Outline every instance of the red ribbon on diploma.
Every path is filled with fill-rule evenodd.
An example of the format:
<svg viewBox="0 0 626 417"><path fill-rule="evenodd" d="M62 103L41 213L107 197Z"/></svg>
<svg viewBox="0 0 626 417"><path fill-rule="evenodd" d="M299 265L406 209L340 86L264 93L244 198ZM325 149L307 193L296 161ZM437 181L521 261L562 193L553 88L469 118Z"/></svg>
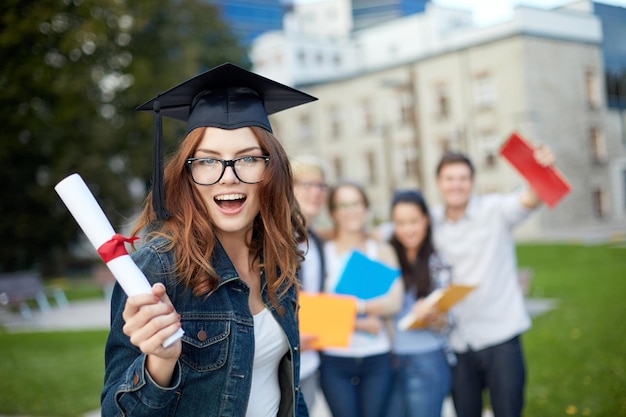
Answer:
<svg viewBox="0 0 626 417"><path fill-rule="evenodd" d="M129 254L127 253L124 243L127 242L131 243L140 238L138 237L132 237L128 238L124 236L119 234L115 234L110 240L102 244L97 250L98 253L104 262L107 263L112 260L118 257Z"/></svg>

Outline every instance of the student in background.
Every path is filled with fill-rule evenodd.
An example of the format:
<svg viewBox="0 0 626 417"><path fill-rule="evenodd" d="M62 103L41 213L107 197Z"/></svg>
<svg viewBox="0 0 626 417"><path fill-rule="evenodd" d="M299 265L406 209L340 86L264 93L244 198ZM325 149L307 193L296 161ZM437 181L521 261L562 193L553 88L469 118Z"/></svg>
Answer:
<svg viewBox="0 0 626 417"><path fill-rule="evenodd" d="M483 390L487 388L495 417L521 417L524 401L525 365L522 351L521 336L531 325L517 277L517 265L513 232L541 203L536 193L528 186L516 192L506 194L472 195L474 180L474 168L467 156L452 151L443 155L437 167L437 185L444 204L431 211L435 246L444 259L452 265L453 283L479 286L457 305L452 313L454 322L449 337L449 345L456 354L457 362L453 369L453 384L452 391L457 417L481 417L483 405ZM534 151L534 158L541 166L553 165L554 157L548 146L537 146Z"/></svg>
<svg viewBox="0 0 626 417"><path fill-rule="evenodd" d="M394 363L394 380L387 417L440 417L444 400L450 391L451 373L446 354L446 336L443 332L447 324L446 315L424 302L424 298L437 288L445 287L449 284L450 270L437 254L433 247L429 213L425 200L419 191L408 190L397 192L394 196L391 206L391 216L394 227L390 242L398 257L404 283L404 298L401 312L395 317L399 318L411 312L426 322L425 328L404 330L398 329L396 320L393 341Z"/></svg>
<svg viewBox="0 0 626 417"><path fill-rule="evenodd" d="M320 212L326 205L328 193L328 187L325 181L325 172L322 162L318 159L309 155L293 158L291 162L294 179L294 193L304 219L308 234L308 241L299 244L299 248L303 251L305 258L301 265L300 274L301 290L310 293L322 292L326 273L323 249L323 242L312 227L313 223ZM301 365L300 374L301 390L309 409L313 409L319 387L319 372L320 360L319 353L315 350L310 349L311 336L300 333L301 347Z"/></svg>
<svg viewBox="0 0 626 417"><path fill-rule="evenodd" d="M322 354L321 377L321 386L333 417L382 417L386 405L389 386L392 380L391 345L385 319L398 312L401 304L403 288L401 279L396 279L387 294L367 301L359 300L358 307L359 314L349 346L345 348L325 349ZM334 237L326 243L324 249L328 276L326 282L326 292L333 292L339 279L341 258L355 250L374 260L380 261L394 268L398 263L392 249L388 244L375 241L369 237L366 230L368 203L367 197L362 187L350 182L341 182L331 189L329 196L329 211L334 224Z"/></svg>

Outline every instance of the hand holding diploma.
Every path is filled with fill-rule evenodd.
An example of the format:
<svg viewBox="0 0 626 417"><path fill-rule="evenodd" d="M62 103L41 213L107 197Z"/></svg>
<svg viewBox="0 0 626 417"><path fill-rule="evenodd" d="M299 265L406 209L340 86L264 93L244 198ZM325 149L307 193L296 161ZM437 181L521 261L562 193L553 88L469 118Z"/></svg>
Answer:
<svg viewBox="0 0 626 417"><path fill-rule="evenodd" d="M73 174L56 184L55 189L91 243L98 252L122 288L129 297L129 301L132 305L155 304L163 304L148 307L136 314L145 318L156 311L162 314L175 313L163 289L161 296L158 283L153 290L145 276L129 256L125 249L124 242L134 240L134 238L129 239L115 233L104 213L80 175ZM165 338L163 334L168 333L168 327L159 330L158 335L164 340L162 344L165 349L181 337L184 332L180 327L172 334Z"/></svg>
<svg viewBox="0 0 626 417"><path fill-rule="evenodd" d="M123 329L124 334L128 336L132 344L138 347L146 356L146 369L154 381L161 386L169 386L178 359L182 351L182 345L178 337L174 338L181 330L180 325L180 317L175 310L166 293L165 288L160 282L152 286L152 293L136 295L128 298L122 316L125 322ZM166 346L163 341L168 340L175 338Z"/></svg>

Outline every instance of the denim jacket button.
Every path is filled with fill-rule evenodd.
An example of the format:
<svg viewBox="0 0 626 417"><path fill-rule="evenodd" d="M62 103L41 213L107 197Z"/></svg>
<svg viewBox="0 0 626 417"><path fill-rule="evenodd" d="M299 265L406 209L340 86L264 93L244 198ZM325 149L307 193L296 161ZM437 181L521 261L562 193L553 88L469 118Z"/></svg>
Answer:
<svg viewBox="0 0 626 417"><path fill-rule="evenodd" d="M139 377L138 374L135 373L133 377L133 381L132 379L133 385L137 385L139 381Z"/></svg>
<svg viewBox="0 0 626 417"><path fill-rule="evenodd" d="M207 334L204 330L200 330L197 334L197 339L202 342L203 342L207 340Z"/></svg>
<svg viewBox="0 0 626 417"><path fill-rule="evenodd" d="M299 345L295 345L297 346L294 346L294 351L297 352L299 351Z"/></svg>

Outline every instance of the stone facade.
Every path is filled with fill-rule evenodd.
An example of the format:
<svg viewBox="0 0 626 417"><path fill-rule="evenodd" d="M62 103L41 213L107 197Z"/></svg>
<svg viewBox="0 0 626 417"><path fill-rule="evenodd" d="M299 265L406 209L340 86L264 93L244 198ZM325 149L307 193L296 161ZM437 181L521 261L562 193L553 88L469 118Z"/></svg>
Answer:
<svg viewBox="0 0 626 417"><path fill-rule="evenodd" d="M359 71L355 69L308 83L301 81L298 87L319 98L318 102L271 116L276 132L291 156L310 153L320 156L328 163L331 182L339 178L350 178L365 185L371 199L374 222L388 221L389 202L394 189L420 186L431 205L438 202L434 170L444 149L460 150L468 154L476 165L476 192L507 192L524 185L523 179L498 155L499 148L511 132L516 131L533 142L549 144L557 157L557 166L572 186L572 192L554 209L543 208L518 231L518 237L526 239L591 239L622 238L626 232L626 140L624 136L624 115L606 109L598 20L587 12L563 12L518 8L512 22L494 27L440 33L416 48L412 59L405 48L402 61L389 57L375 63L380 44L354 54L368 57ZM434 20L443 13L434 8L417 19L428 27L435 27ZM407 39L407 27L397 26L402 41L419 43L421 39ZM360 34L362 39L370 39L370 35ZM423 26L414 33L425 33Z"/></svg>

